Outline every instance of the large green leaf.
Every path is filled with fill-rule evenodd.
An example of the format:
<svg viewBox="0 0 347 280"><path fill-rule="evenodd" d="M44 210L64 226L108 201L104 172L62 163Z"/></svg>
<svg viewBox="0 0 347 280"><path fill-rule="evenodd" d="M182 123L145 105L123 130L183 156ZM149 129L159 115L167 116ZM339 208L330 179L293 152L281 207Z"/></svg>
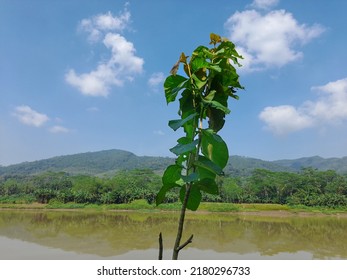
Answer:
<svg viewBox="0 0 347 280"><path fill-rule="evenodd" d="M196 114L198 113L194 113L192 114L187 117L183 119L175 120L170 120L168 124L169 126L170 127L175 131L191 120L198 115Z"/></svg>
<svg viewBox="0 0 347 280"><path fill-rule="evenodd" d="M186 137L183 137L179 139L179 144L178 144L174 147L170 149L170 151L178 156L182 154L183 154L194 151L195 150L197 145L198 145L198 139L197 139L192 142L190 142L186 143ZM190 141L189 138L188 141Z"/></svg>
<svg viewBox="0 0 347 280"><path fill-rule="evenodd" d="M229 157L228 147L222 138L212 130L210 129L204 129L203 131L202 129L201 146L202 152L204 156L205 156L213 162L223 169L226 165L228 161Z"/></svg>
<svg viewBox="0 0 347 280"><path fill-rule="evenodd" d="M171 183L173 184L169 184L163 185L157 194L156 199L156 204L157 206L163 202L165 198L167 192L171 189L177 187L181 188L180 187L182 186L177 184Z"/></svg>
<svg viewBox="0 0 347 280"><path fill-rule="evenodd" d="M200 190L210 194L218 195L219 191L218 187L214 179L206 178L203 179L199 181L193 183L195 184L192 184L200 189Z"/></svg>
<svg viewBox="0 0 347 280"><path fill-rule="evenodd" d="M190 65L192 69L193 72L195 72L200 69L203 68L208 68L210 65L210 63L206 61L204 57L201 57L201 55L203 55L206 53L202 52L196 55L200 55L198 56L193 57L190 63Z"/></svg>
<svg viewBox="0 0 347 280"><path fill-rule="evenodd" d="M198 208L201 201L202 197L200 190L197 186L192 185L190 188L189 199L188 197L187 205L187 209L194 211L196 211ZM186 195L186 186L182 186L180 192L180 199L182 203L183 203L185 195Z"/></svg>
<svg viewBox="0 0 347 280"><path fill-rule="evenodd" d="M206 169L211 172L216 174L217 175L223 175L223 170L220 166L216 164L206 157L204 156L199 156L198 160L194 162L194 165L199 167L202 168Z"/></svg>
<svg viewBox="0 0 347 280"><path fill-rule="evenodd" d="M226 114L229 114L230 112L230 110L225 106L224 106L220 103L217 101L213 100L209 102L208 102L211 106L217 109L222 111Z"/></svg>
<svg viewBox="0 0 347 280"><path fill-rule="evenodd" d="M192 77L197 88L199 89L203 88L206 84L208 80L207 79L201 80L195 73L191 75L193 76Z"/></svg>
<svg viewBox="0 0 347 280"><path fill-rule="evenodd" d="M199 175L199 179L202 180L207 178L208 179L215 180L216 177L216 173L212 172L205 168L204 167L196 166L196 169Z"/></svg>
<svg viewBox="0 0 347 280"><path fill-rule="evenodd" d="M209 128L216 132L217 132L222 129L225 123L225 113L222 111L212 107L208 108L207 109L207 115L209 119L208 121L209 127Z"/></svg>
<svg viewBox="0 0 347 280"><path fill-rule="evenodd" d="M169 103L175 101L178 92L184 88L184 85L187 80L188 79L184 77L179 75L171 75L167 77L164 83L164 89L167 103Z"/></svg>
<svg viewBox="0 0 347 280"><path fill-rule="evenodd" d="M182 175L181 177L185 183L188 183L196 181L199 179L199 174L195 172L194 172L186 176L184 176Z"/></svg>
<svg viewBox="0 0 347 280"><path fill-rule="evenodd" d="M182 166L180 166L176 164L177 165L171 165L167 167L163 175L162 180L163 185L156 197L156 205L160 204L164 201L166 193L171 189L176 187L180 187L182 186L178 184L181 179Z"/></svg>
<svg viewBox="0 0 347 280"><path fill-rule="evenodd" d="M171 165L166 168L162 177L162 181L163 185L167 185L170 184L175 183L181 178L182 166L175 164L176 165Z"/></svg>

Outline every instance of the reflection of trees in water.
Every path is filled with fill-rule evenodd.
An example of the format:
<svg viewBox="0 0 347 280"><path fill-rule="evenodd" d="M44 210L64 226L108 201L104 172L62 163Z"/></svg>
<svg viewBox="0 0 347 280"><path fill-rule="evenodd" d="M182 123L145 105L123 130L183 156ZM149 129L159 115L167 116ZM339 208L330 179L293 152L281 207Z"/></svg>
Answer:
<svg viewBox="0 0 347 280"><path fill-rule="evenodd" d="M32 211L0 211L0 235L37 243L42 245L80 253L87 253L102 256L109 256L121 254L133 250L144 250L158 247L158 232L163 232L166 247L172 246L177 219L175 213L96 212ZM299 217L283 218L244 216L221 214L189 214L185 226L186 235L195 234L194 240L190 247L205 250L213 250L217 252L231 252L240 254L255 253L266 256L273 256L282 252L295 253L301 251L310 252L314 258L347 258L347 246L344 241L347 237L347 219L339 219L335 217Z"/></svg>

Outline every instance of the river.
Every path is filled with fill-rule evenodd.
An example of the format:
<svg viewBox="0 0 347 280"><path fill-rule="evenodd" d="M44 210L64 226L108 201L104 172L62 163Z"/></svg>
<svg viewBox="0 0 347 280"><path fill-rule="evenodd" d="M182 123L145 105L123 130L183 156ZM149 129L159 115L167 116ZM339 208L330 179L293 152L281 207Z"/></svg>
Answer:
<svg viewBox="0 0 347 280"><path fill-rule="evenodd" d="M63 259L123 259L134 260L157 259L158 255L158 234L162 231L164 243L164 259L170 259L177 225L178 213L149 212L145 213L133 212L110 212L66 211L32 210L0 210L0 259L4 260L29 259L46 259L50 260ZM336 216L274 216L210 213L188 213L184 233L184 240L194 233L193 242L180 252L179 259L200 259L211 260L226 259L253 260L264 259L347 259L347 218L340 218Z"/></svg>

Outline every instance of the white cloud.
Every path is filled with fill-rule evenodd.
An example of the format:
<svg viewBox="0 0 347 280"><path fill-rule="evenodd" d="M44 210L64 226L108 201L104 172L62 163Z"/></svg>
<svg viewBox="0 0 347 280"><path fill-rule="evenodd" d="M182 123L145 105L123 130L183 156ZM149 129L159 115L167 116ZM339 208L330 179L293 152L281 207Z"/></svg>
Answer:
<svg viewBox="0 0 347 280"><path fill-rule="evenodd" d="M275 6L279 3L279 0L254 0L251 5L252 7L262 9L268 9Z"/></svg>
<svg viewBox="0 0 347 280"><path fill-rule="evenodd" d="M156 91L158 90L158 86L162 85L164 83L165 77L164 73L160 72L156 72L158 73L153 73L149 79L148 82L149 87L153 89L152 90Z"/></svg>
<svg viewBox="0 0 347 280"><path fill-rule="evenodd" d="M330 125L335 125L347 121L347 78L331 82L323 86L313 87L311 89L320 93L316 101L306 101L296 108L289 105L285 105L274 107L266 107L259 115L260 119L265 122L267 128L277 135L284 135L310 127L318 127Z"/></svg>
<svg viewBox="0 0 347 280"><path fill-rule="evenodd" d="M312 116L323 121L328 122L339 122L347 119L347 78L333 82L331 82L323 86L313 87L312 86L312 90L317 91L321 94L318 100L314 102L308 100L304 105Z"/></svg>
<svg viewBox="0 0 347 280"><path fill-rule="evenodd" d="M298 131L311 126L312 124L312 119L308 116L307 116L299 110L292 106L286 105L281 106L273 107L267 107L260 113L259 118L266 123L267 128L271 131L276 135L283 135Z"/></svg>
<svg viewBox="0 0 347 280"><path fill-rule="evenodd" d="M292 14L282 10L272 11L264 15L254 10L247 10L242 12L237 12L230 17L225 24L225 27L229 33L230 39L237 45L240 53L247 58L242 62L247 66L240 69L246 71L253 71L265 69L271 67L280 67L286 64L302 58L303 53L295 48L298 46L305 44L317 37L325 30L319 25L308 26L304 24L299 24Z"/></svg>
<svg viewBox="0 0 347 280"><path fill-rule="evenodd" d="M130 21L130 13L126 10L118 17L113 17L110 12L105 14L96 16L89 19L84 19L81 23L81 28L89 32L89 39L95 41L102 41L105 47L111 51L111 55L108 61L100 61L95 70L85 73L77 74L75 70L71 69L66 73L65 78L66 82L75 87L84 95L93 96L108 96L110 91L113 86L122 86L125 81L133 81L134 75L142 72L144 61L143 59L135 55L136 50L132 42L130 42L123 36L114 31L122 31Z"/></svg>
<svg viewBox="0 0 347 280"><path fill-rule="evenodd" d="M112 31L121 32L129 25L131 15L129 11L125 8L118 16L113 16L110 11L104 14L100 14L92 17L92 18L83 19L79 25L79 29L88 33L88 40L92 42L96 42L103 38L103 32L108 32Z"/></svg>
<svg viewBox="0 0 347 280"><path fill-rule="evenodd" d="M54 126L50 128L49 129L50 132L53 133L68 133L70 130L62 126L57 125L55 126Z"/></svg>
<svg viewBox="0 0 347 280"><path fill-rule="evenodd" d="M38 127L42 126L45 123L49 120L49 117L46 115L38 112L30 108L29 106L24 105L22 106L17 106L13 114L19 121L26 125Z"/></svg>
<svg viewBox="0 0 347 280"><path fill-rule="evenodd" d="M110 88L112 85L116 85L120 86L124 83L116 77L116 71L106 64L102 64L97 67L97 69L88 73L76 74L75 70L71 69L68 72L65 76L65 80L71 85L77 88L82 94L92 96L102 96L106 97L109 93Z"/></svg>
<svg viewBox="0 0 347 280"><path fill-rule="evenodd" d="M125 39L124 37L118 34L108 33L105 37L104 41L103 41L106 47L112 49L112 56L109 62L109 67L115 70L115 72L120 72L120 74L130 74L141 73L143 68L144 61L142 58L135 56L136 49L135 49L133 44Z"/></svg>

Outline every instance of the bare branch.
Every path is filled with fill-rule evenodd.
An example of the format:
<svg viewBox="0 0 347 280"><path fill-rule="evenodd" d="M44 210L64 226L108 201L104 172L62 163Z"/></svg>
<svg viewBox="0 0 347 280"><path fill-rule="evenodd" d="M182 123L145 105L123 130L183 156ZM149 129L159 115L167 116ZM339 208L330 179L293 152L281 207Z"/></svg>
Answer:
<svg viewBox="0 0 347 280"><path fill-rule="evenodd" d="M185 247L190 243L192 243L193 235L193 233L186 242L185 242L177 248L177 251L179 251Z"/></svg>
<svg viewBox="0 0 347 280"><path fill-rule="evenodd" d="M163 256L163 243L162 234L160 231L159 238L159 255L158 260L162 260Z"/></svg>

